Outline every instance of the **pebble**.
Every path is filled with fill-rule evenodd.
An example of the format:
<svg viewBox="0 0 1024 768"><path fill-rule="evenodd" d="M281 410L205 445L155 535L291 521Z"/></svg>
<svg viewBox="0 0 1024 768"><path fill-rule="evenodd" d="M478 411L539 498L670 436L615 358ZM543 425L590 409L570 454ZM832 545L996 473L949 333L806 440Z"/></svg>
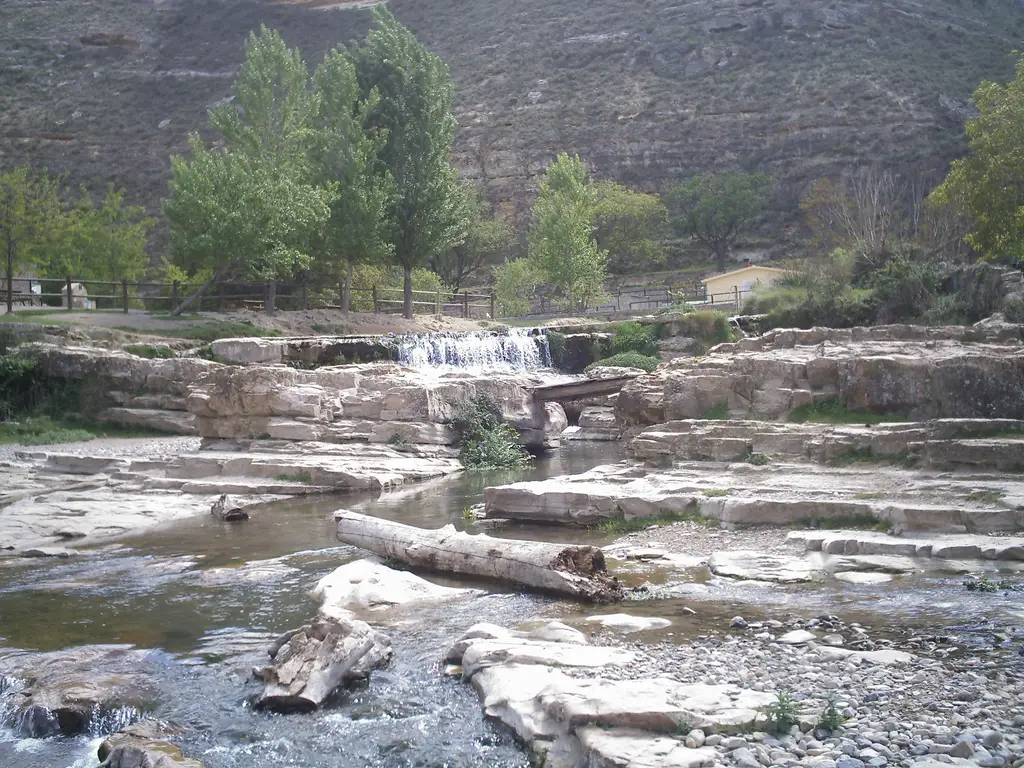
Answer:
<svg viewBox="0 0 1024 768"><path fill-rule="evenodd" d="M966 758L970 758L976 753L973 745L969 740L965 739L960 741L955 746L954 745L949 753L952 757Z"/></svg>
<svg viewBox="0 0 1024 768"><path fill-rule="evenodd" d="M750 749L746 748L735 749L731 756L734 764L740 768L760 768L761 764Z"/></svg>
<svg viewBox="0 0 1024 768"><path fill-rule="evenodd" d="M730 627L740 629L745 629L749 626L747 621L741 616L736 616L731 619L730 623Z"/></svg>
<svg viewBox="0 0 1024 768"><path fill-rule="evenodd" d="M706 735L704 731L700 729L694 729L688 734L687 741L687 746L690 746L691 739L695 744L690 748L700 748L706 743Z"/></svg>
<svg viewBox="0 0 1024 768"><path fill-rule="evenodd" d="M730 737L725 739L722 743L723 748L729 751L748 747L748 743L745 738L737 737Z"/></svg>
<svg viewBox="0 0 1024 768"><path fill-rule="evenodd" d="M705 746L714 747L721 745L722 741L722 736L719 734L711 734L706 737L705 742Z"/></svg>
<svg viewBox="0 0 1024 768"><path fill-rule="evenodd" d="M865 762L857 758L848 756L842 756L836 762L836 768L865 768Z"/></svg>

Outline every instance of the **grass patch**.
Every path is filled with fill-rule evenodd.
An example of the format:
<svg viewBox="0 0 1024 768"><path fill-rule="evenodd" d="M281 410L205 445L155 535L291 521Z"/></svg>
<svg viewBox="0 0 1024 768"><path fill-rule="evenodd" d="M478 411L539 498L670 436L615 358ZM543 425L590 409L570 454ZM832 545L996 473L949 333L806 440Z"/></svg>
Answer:
<svg viewBox="0 0 1024 768"><path fill-rule="evenodd" d="M990 503L996 503L1006 496L1004 492L992 490L977 490L968 494L967 499L968 501L972 501Z"/></svg>
<svg viewBox="0 0 1024 768"><path fill-rule="evenodd" d="M634 352L625 352L602 359L588 365L585 370L589 371L597 367L618 367L637 368L649 373L657 368L660 363L660 359L653 357L644 355Z"/></svg>
<svg viewBox="0 0 1024 768"><path fill-rule="evenodd" d="M903 422L909 420L905 414L877 414L866 411L851 410L841 401L837 398L827 398L811 404L797 407L790 411L787 420L793 423L860 424L871 424L889 422Z"/></svg>
<svg viewBox="0 0 1024 768"><path fill-rule="evenodd" d="M176 357L175 351L167 347L156 346L144 344L134 344L123 347L124 351L139 357L150 359L167 359Z"/></svg>
<svg viewBox="0 0 1024 768"><path fill-rule="evenodd" d="M711 525L715 522L696 513L680 513L664 510L655 516L626 519L624 514L620 512L612 518L602 522L596 526L597 530L605 534L618 535L641 531L655 526L672 524L680 522L690 522L705 525Z"/></svg>
<svg viewBox="0 0 1024 768"><path fill-rule="evenodd" d="M850 449L844 453L837 456L829 463L833 466L846 466L854 464L890 464L895 466L912 467L916 461L906 448L898 453L878 453L870 446L860 446Z"/></svg>
<svg viewBox="0 0 1024 768"><path fill-rule="evenodd" d="M0 423L0 444L14 444L34 446L88 441L97 438L122 438L166 436L166 433L138 427L126 427L105 422L89 422L82 419L39 417L29 417L17 422Z"/></svg>
<svg viewBox="0 0 1024 768"><path fill-rule="evenodd" d="M882 521L869 514L851 515L827 518L812 517L803 521L802 526L810 529L831 530L861 530L881 532L888 532L890 526L889 522Z"/></svg>
<svg viewBox="0 0 1024 768"><path fill-rule="evenodd" d="M728 420L730 417L728 406L726 403L720 403L711 407L703 414L702 419L707 420Z"/></svg>
<svg viewBox="0 0 1024 768"><path fill-rule="evenodd" d="M144 329L127 325L123 326L117 326L117 330L206 342L210 342L227 338L274 337L281 336L280 331L263 329L246 322L219 320L210 320L201 323L180 328L160 329Z"/></svg>
<svg viewBox="0 0 1024 768"><path fill-rule="evenodd" d="M727 496L731 493L730 489L725 489L714 488L710 489L703 490L704 495L708 497L722 497Z"/></svg>
<svg viewBox="0 0 1024 768"><path fill-rule="evenodd" d="M313 483L312 473L307 470L302 470L297 473L276 475L274 479L280 482L291 482L309 485Z"/></svg>
<svg viewBox="0 0 1024 768"><path fill-rule="evenodd" d="M885 494L878 492L865 492L855 494L853 498L859 500L875 500L884 498Z"/></svg>
<svg viewBox="0 0 1024 768"><path fill-rule="evenodd" d="M747 463L757 466L764 466L771 463L771 459L767 454L756 452L749 452L743 460Z"/></svg>

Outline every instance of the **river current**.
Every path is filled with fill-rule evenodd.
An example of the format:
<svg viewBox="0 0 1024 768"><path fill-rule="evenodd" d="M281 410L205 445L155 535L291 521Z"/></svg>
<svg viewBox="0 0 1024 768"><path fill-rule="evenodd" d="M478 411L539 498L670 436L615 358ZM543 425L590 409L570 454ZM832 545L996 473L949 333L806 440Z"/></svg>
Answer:
<svg viewBox="0 0 1024 768"><path fill-rule="evenodd" d="M58 562L0 558L0 656L42 653L87 645L121 644L141 650L133 665L158 683L159 694L146 707L148 714L182 726L182 748L211 768L262 768L270 766L420 768L527 768L529 760L507 730L484 721L473 689L444 674L440 661L451 643L473 623L488 621L509 626L557 618L576 624L596 609L482 583L482 598L388 612L383 628L395 647L393 663L373 674L368 686L348 692L337 706L308 715L275 716L252 711L245 702L256 689L250 669L266 661L266 648L277 634L308 621L318 609L309 592L321 576L363 554L336 541L332 512L342 507L423 527L464 526L463 509L482 500L484 486L578 472L622 458L620 444L564 443L560 452L518 472L468 472L383 494L312 497L264 505L242 524L225 524L208 515L182 520ZM651 582L654 598L611 609L673 618L673 627L643 639L677 641L727 628L731 616L740 613L749 619L829 613L875 625L954 628L966 641L991 642L986 622L1011 617L1020 627L1023 611L1019 599L964 593L955 574L928 574L902 579L898 587L847 584L779 586L710 579L705 568L684 575L646 570L632 583ZM95 768L98 742L139 713L128 711L105 719L89 735L67 739L26 739L0 727L0 765L34 768ZM497 536L604 544L610 539L596 531L536 526L510 526L486 531ZM700 608L691 618L688 605Z"/></svg>

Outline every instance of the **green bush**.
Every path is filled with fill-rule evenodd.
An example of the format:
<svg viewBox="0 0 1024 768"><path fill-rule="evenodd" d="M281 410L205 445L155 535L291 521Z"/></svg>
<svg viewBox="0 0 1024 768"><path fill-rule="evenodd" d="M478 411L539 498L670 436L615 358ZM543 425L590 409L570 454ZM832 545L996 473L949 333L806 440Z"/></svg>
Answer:
<svg viewBox="0 0 1024 768"><path fill-rule="evenodd" d="M616 332L611 343L611 353L615 355L626 353L634 353L651 357L658 357L659 349L657 342L657 337L659 326L651 325L645 325L635 322L627 322L616 325Z"/></svg>
<svg viewBox="0 0 1024 768"><path fill-rule="evenodd" d="M659 358L640 354L633 352L625 352L608 357L597 361L587 366L585 370L589 371L597 367L620 367L637 368L643 370L648 373L656 369L660 362Z"/></svg>
<svg viewBox="0 0 1024 768"><path fill-rule="evenodd" d="M458 437L459 459L467 468L480 469L519 468L527 465L530 460L529 454L518 444L516 432L505 421L499 404L488 395L481 394L458 406L450 422Z"/></svg>
<svg viewBox="0 0 1024 768"><path fill-rule="evenodd" d="M865 282L872 291L878 306L875 321L882 323L903 322L918 318L932 306L940 290L941 272L934 265L909 252L900 252L889 258L883 266L866 277Z"/></svg>

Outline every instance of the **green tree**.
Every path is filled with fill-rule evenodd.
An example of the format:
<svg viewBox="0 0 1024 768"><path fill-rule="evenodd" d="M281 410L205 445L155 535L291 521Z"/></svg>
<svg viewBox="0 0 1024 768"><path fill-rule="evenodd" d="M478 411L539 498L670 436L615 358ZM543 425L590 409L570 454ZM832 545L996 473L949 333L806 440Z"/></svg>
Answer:
<svg viewBox="0 0 1024 768"><path fill-rule="evenodd" d="M665 244L669 234L668 211L659 196L635 191L608 180L594 182L596 193L595 220L595 237L598 247L608 252L608 270L614 274L640 273L661 267L665 262Z"/></svg>
<svg viewBox="0 0 1024 768"><path fill-rule="evenodd" d="M501 263L509 256L517 241L517 235L514 229L500 219L493 217L490 207L483 199L478 188L467 181L465 185L469 221L465 239L454 247L434 255L428 263L429 268L440 276L443 282L451 287L453 291L458 291L466 279L474 275L487 263Z"/></svg>
<svg viewBox="0 0 1024 768"><path fill-rule="evenodd" d="M99 205L94 204L88 192L83 189L78 203L69 216L71 229L70 246L63 251L75 260L75 265L67 264L57 269L60 254L54 254L48 269L51 277L77 276L82 278L115 282L121 280L137 281L145 274L148 264L148 257L146 253L147 233L153 223L141 206L126 205L124 201L124 190L115 189L114 184L108 184L107 194Z"/></svg>
<svg viewBox="0 0 1024 768"><path fill-rule="evenodd" d="M317 134L311 153L317 177L321 184L336 183L338 194L331 206L331 214L317 248L320 270L339 286L342 312L349 312L353 273L356 264L383 263L394 251L387 241L388 206L396 192L390 172L376 163L376 155L383 149L387 133L368 128L369 116L377 106L380 97L373 89L364 101L360 101L354 65L346 52L333 49L325 58L314 74L313 83L317 99Z"/></svg>
<svg viewBox="0 0 1024 768"><path fill-rule="evenodd" d="M45 261L49 254L60 247L59 241L67 234L64 209L61 201L59 181L43 173L37 175L32 173L28 166L19 166L0 173L0 242L6 263L6 306L8 314L13 311L13 281L18 271L30 268Z"/></svg>
<svg viewBox="0 0 1024 768"><path fill-rule="evenodd" d="M211 112L211 124L225 136L226 149L208 150L197 136L190 137L191 160L172 156L171 196L164 204L170 222L171 254L176 264L194 274L209 269L212 278L174 311L182 312L213 282L228 276L283 278L310 267L310 254L330 216L330 205L337 195L337 184L317 184L310 168L308 149L315 139L314 122L319 99L308 88L309 73L298 52L286 47L277 32L262 27L260 35L250 35L245 47L246 58L233 85L233 100Z"/></svg>
<svg viewBox="0 0 1024 768"><path fill-rule="evenodd" d="M668 196L677 228L681 234L689 236L709 250L715 257L718 270L725 271L729 252L739 236L753 224L764 210L774 187L774 180L765 175L726 171L716 174L702 174L689 178L670 190Z"/></svg>
<svg viewBox="0 0 1024 768"><path fill-rule="evenodd" d="M412 270L437 254L452 248L465 240L468 223L467 202L458 173L451 160L456 124L452 111L454 88L449 71L439 57L429 51L381 5L374 8L374 24L365 42L352 50L362 99L368 102L374 89L380 97L369 113L369 127L386 132L386 142L377 154L378 162L391 173L397 192L389 203L390 239L394 245L394 259L404 270L404 315L412 318Z"/></svg>
<svg viewBox="0 0 1024 768"><path fill-rule="evenodd" d="M559 289L565 297L570 314L598 304L604 295L603 286L606 275L606 252L598 247L594 234L595 227L596 191L587 178L586 167L580 158L562 153L549 167L540 183L538 198L534 206L528 238L529 257L534 269L543 280Z"/></svg>
<svg viewBox="0 0 1024 768"><path fill-rule="evenodd" d="M496 311L499 316L519 316L529 314L539 282L539 278L530 259L522 258L514 260L507 260L501 265L495 268L494 272Z"/></svg>
<svg viewBox="0 0 1024 768"><path fill-rule="evenodd" d="M1004 85L989 81L982 82L974 93L973 99L979 114L966 122L970 151L966 157L954 161L944 182L932 192L931 201L940 206L961 206L973 219L973 225L965 240L984 258L1021 263L1024 259L1024 135L1024 54L1017 61L1015 78Z"/></svg>
<svg viewBox="0 0 1024 768"><path fill-rule="evenodd" d="M227 145L232 152L242 154L269 167L280 169L291 166L303 167L306 163L308 146L314 137L314 117L317 111L317 95L310 91L308 70L298 50L288 48L277 31L262 25L259 35L251 32L244 47L245 59L232 86L232 100L220 105L210 112L210 125L224 136Z"/></svg>
<svg viewBox="0 0 1024 768"><path fill-rule="evenodd" d="M293 172L269 167L260 161L222 150L208 150L197 135L189 139L191 158L172 156L171 196L165 201L164 209L170 223L171 251L175 263L193 273L208 267L212 272L207 284L189 299L194 300L209 284L226 277L279 278L309 267L312 241L329 219L335 190L310 184ZM177 311L184 311L189 302L182 302Z"/></svg>

